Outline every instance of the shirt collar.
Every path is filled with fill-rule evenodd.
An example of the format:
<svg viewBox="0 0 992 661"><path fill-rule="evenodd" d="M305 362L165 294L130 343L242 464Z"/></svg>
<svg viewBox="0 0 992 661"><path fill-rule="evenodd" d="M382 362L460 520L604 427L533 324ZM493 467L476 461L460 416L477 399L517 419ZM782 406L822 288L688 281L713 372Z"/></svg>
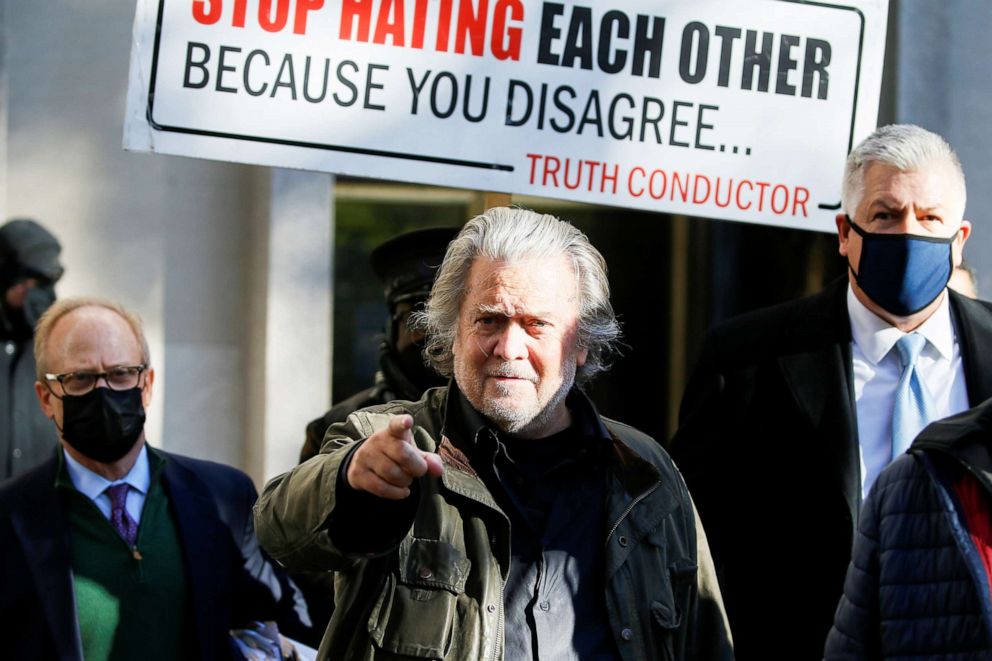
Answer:
<svg viewBox="0 0 992 661"><path fill-rule="evenodd" d="M849 283L847 295L847 306L851 324L852 338L866 358L873 364L877 365L891 350L904 333L876 315L858 300ZM953 357L954 331L950 312L949 297L945 292L942 299L936 310L914 331L924 336L929 344L935 348L944 360Z"/></svg>
<svg viewBox="0 0 992 661"><path fill-rule="evenodd" d="M117 484L125 483L143 494L147 494L151 480L147 447L143 445L135 462L130 471L122 478L112 482L84 466L65 451L62 452L69 478L76 490L94 500L110 486Z"/></svg>

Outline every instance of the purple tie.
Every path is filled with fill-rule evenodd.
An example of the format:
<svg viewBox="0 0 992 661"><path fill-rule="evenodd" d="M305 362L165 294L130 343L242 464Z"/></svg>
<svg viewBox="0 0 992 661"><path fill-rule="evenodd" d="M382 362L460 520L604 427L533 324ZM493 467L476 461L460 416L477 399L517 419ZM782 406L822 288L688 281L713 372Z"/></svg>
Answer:
<svg viewBox="0 0 992 661"><path fill-rule="evenodd" d="M131 548L135 546L138 525L126 510L126 499L129 487L126 483L109 486L106 491L111 501L111 515L110 520L114 528Z"/></svg>

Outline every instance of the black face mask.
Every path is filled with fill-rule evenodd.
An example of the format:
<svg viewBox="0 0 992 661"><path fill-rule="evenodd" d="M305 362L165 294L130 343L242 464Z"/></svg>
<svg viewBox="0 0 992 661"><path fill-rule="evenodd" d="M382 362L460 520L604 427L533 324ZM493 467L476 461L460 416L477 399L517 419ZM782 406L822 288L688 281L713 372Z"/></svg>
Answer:
<svg viewBox="0 0 992 661"><path fill-rule="evenodd" d="M0 306L3 310L0 314L0 328L4 339L20 340L32 338L34 332L34 328L39 318L56 300L54 284L31 286L25 293L22 307L12 307L8 305L5 298L0 298Z"/></svg>
<svg viewBox="0 0 992 661"><path fill-rule="evenodd" d="M402 350L396 353L399 364L403 372L416 387L422 391L432 387L443 385L447 382L446 378L442 377L434 370L426 364L422 353L423 349L422 344L412 343Z"/></svg>
<svg viewBox="0 0 992 661"><path fill-rule="evenodd" d="M104 463L114 462L125 456L132 448L143 430L145 415L140 386L122 391L115 391L105 387L97 387L87 394L77 396L67 395L63 397L63 422L62 435L67 443L86 457Z"/></svg>
<svg viewBox="0 0 992 661"><path fill-rule="evenodd" d="M25 294L23 305L23 316L26 324L33 329L44 312L55 302L56 297L53 285L39 285L34 287L29 288Z"/></svg>

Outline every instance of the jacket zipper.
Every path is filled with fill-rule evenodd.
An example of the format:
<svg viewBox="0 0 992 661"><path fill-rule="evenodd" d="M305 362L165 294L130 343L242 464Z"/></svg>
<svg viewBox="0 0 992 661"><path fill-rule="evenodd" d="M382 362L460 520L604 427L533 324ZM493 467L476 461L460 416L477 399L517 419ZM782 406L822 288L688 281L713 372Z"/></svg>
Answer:
<svg viewBox="0 0 992 661"><path fill-rule="evenodd" d="M494 641L492 657L493 661L496 661L499 648L499 642L503 635L504 621L504 601L503 592L505 588L506 581L501 576L501 587L499 593L499 605L496 637Z"/></svg>
<svg viewBox="0 0 992 661"><path fill-rule="evenodd" d="M621 514L611 528L606 537L604 545L608 546L611 538L616 530L623 521L630 513L637 504L649 496L661 486L661 481L658 481L650 488L642 493L633 500Z"/></svg>

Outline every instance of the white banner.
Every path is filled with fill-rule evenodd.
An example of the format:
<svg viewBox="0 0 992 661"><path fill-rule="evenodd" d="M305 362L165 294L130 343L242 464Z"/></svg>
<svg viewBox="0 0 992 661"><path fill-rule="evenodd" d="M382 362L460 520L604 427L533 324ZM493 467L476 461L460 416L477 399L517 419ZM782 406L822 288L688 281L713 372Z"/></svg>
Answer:
<svg viewBox="0 0 992 661"><path fill-rule="evenodd" d="M852 145L876 126L888 0L797 2L782 0L615 0L610 3L534 2L519 0L137 0L124 145L130 149L411 182L561 198L592 203L833 232L844 160Z"/></svg>

